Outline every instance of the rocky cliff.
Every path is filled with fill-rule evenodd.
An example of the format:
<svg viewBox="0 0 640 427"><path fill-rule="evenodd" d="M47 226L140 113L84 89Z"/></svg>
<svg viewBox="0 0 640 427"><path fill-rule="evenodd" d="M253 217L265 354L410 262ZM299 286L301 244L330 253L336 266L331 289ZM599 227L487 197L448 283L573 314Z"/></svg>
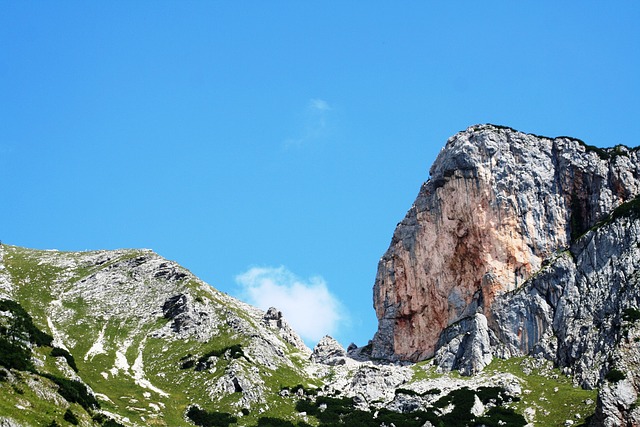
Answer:
<svg viewBox="0 0 640 427"><path fill-rule="evenodd" d="M638 150L622 146L602 150L569 137L546 138L492 125L482 125L469 128L449 139L430 170L430 178L422 187L415 202L394 233L390 247L380 261L374 288L374 305L379 321L372 352L375 357L416 361L433 357L442 369L457 369L466 374L480 371L496 356L538 355L548 359L574 376L576 382L588 388L600 386L609 371L638 364L637 342L629 338L635 330L630 318L640 303L638 280L640 260L639 214L640 172ZM601 421L629 417L637 399L638 381L629 373L624 398L612 398L608 408L601 397Z"/></svg>

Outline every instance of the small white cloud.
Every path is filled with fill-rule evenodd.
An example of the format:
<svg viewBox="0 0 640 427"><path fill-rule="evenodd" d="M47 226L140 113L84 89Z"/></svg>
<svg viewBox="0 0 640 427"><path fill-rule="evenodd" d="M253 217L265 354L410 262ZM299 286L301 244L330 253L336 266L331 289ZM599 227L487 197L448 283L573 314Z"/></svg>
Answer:
<svg viewBox="0 0 640 427"><path fill-rule="evenodd" d="M327 102L321 99L311 99L309 105L310 108L314 110L321 111L327 111L331 110L331 108Z"/></svg>
<svg viewBox="0 0 640 427"><path fill-rule="evenodd" d="M338 300L329 291L323 278L318 276L305 280L301 279L287 269L282 266L278 268L268 267L255 267L235 277L236 282L241 288L242 296L251 304L266 311L270 306L278 308L292 327L309 345L313 345L325 335L335 335L341 322L345 319L342 306Z"/></svg>
<svg viewBox="0 0 640 427"><path fill-rule="evenodd" d="M328 118L332 109L328 102L324 100L315 98L309 100L304 112L303 119L296 137L289 138L284 141L285 148L294 147L301 147L321 139L326 136L328 125Z"/></svg>

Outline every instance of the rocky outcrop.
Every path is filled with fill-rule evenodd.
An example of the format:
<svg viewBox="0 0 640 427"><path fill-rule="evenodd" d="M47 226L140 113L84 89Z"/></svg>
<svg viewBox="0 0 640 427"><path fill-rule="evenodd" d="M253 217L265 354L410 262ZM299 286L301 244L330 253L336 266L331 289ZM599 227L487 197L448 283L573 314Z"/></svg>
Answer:
<svg viewBox="0 0 640 427"><path fill-rule="evenodd" d="M457 370L464 375L470 375L482 371L492 360L492 356L490 336L494 333L489 330L486 317L482 313L477 313L472 317L465 318L444 330L438 344L438 349L435 356L435 360L441 371Z"/></svg>
<svg viewBox="0 0 640 427"><path fill-rule="evenodd" d="M22 427L24 426L8 418L2 417L0 417L0 427Z"/></svg>
<svg viewBox="0 0 640 427"><path fill-rule="evenodd" d="M311 355L310 360L316 363L320 363L328 365L344 365L346 362L347 353L341 345L333 338L327 335L322 338L315 346Z"/></svg>
<svg viewBox="0 0 640 427"><path fill-rule="evenodd" d="M638 404L640 396L640 310L628 308L623 311L620 339L607 361L608 369L599 391L594 424L608 426L625 425L640 425L640 408Z"/></svg>
<svg viewBox="0 0 640 427"><path fill-rule="evenodd" d="M450 139L431 169L431 179L423 185L415 203L395 231L390 248L380 261L374 289L374 302L380 325L373 341L373 356L391 359L418 360L434 356L440 370L455 369L466 375L478 372L496 356L504 358L532 355L549 359L584 388L600 388L594 425L639 425L640 351L635 322L640 319L640 172L638 150L620 146L609 149L592 148L577 140L563 137L549 139L489 125L470 128Z"/></svg>
<svg viewBox="0 0 640 427"><path fill-rule="evenodd" d="M640 320L640 215L640 198L622 205L603 223L598 225L577 240L570 248L550 260L540 272L515 293L501 295L491 308L497 342L493 350L495 354L506 357L530 354L541 356L553 361L566 373L572 375L575 382L586 388L600 388L595 425L639 425L640 413L636 405L640 389L640 329L636 323ZM622 373L624 378L616 378Z"/></svg>
<svg viewBox="0 0 640 427"><path fill-rule="evenodd" d="M523 133L507 128L485 125L472 127L452 137L438 156L430 171L431 178L423 185L414 204L396 229L390 247L380 261L374 288L374 306L380 324L373 341L373 357L419 361L434 356L444 330L465 318L483 312L492 330L496 322L491 308L501 295L520 289L525 282L544 267L543 263L570 246L575 239L606 216L616 207L637 195L640 189L640 174L637 151L620 146L610 149L590 147L576 139L561 137L552 139ZM535 331L529 342L537 342Z"/></svg>
<svg viewBox="0 0 640 427"><path fill-rule="evenodd" d="M283 340L290 344L300 351L305 354L310 354L310 351L298 334L290 326L283 316L282 312L278 310L274 307L270 307L264 315L263 317L263 321L268 327L277 331Z"/></svg>
<svg viewBox="0 0 640 427"><path fill-rule="evenodd" d="M624 323L625 313L634 312L640 304L640 220L630 217L623 217L593 229L579 239L569 250L559 253L534 277L515 293L501 295L491 308L494 329L500 343L495 352L503 357L531 354L538 354L555 361L575 376L576 381L587 387L596 387L608 370L610 355L622 341L625 330Z"/></svg>

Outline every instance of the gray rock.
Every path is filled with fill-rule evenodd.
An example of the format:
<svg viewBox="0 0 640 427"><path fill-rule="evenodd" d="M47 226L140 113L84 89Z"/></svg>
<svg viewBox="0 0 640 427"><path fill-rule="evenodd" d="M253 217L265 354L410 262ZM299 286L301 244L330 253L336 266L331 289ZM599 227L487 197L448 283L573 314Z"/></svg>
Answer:
<svg viewBox="0 0 640 427"><path fill-rule="evenodd" d="M314 348L310 358L311 361L328 365L345 365L347 354L343 347L333 338L327 335L320 340Z"/></svg>
<svg viewBox="0 0 640 427"><path fill-rule="evenodd" d="M473 317L465 318L447 328L441 335L434 361L441 371L457 370L463 375L471 375L482 371L492 360L490 337L490 331L487 324L487 319L483 314L477 313Z"/></svg>
<svg viewBox="0 0 640 427"><path fill-rule="evenodd" d="M411 374L406 370L392 365L382 366L376 366L368 364L362 364L356 369L350 382L345 385L342 390L345 395L355 397L355 400L360 403L362 409L368 409L371 404L375 402L389 402L393 401L396 395L395 390L409 379Z"/></svg>
<svg viewBox="0 0 640 427"><path fill-rule="evenodd" d="M281 311L278 310L274 307L270 307L264 315L262 321L270 328L276 330L283 339L303 353L308 355L311 352L297 333L292 329L283 316Z"/></svg>
<svg viewBox="0 0 640 427"><path fill-rule="evenodd" d="M379 263L374 290L374 304L379 323L373 342L372 357L390 360L419 360L434 356L440 370L458 369L466 375L480 371L492 358L531 355L550 360L584 388L602 387L597 403L600 420L615 419L614 424L640 425L639 411L630 400L640 389L640 335L625 317L640 306L640 151L622 146L606 149L590 147L572 137L544 138L490 125L475 126L450 138L430 170L431 178L423 185L413 206L395 230L391 244ZM613 386L603 378L613 368L629 373L626 382ZM483 325L477 314L487 316Z"/></svg>
<svg viewBox="0 0 640 427"><path fill-rule="evenodd" d="M0 427L24 427L24 425L19 423L16 421L6 417L1 416L3 417L0 417Z"/></svg>
<svg viewBox="0 0 640 427"><path fill-rule="evenodd" d="M543 267L544 262L566 248L623 202L631 199L640 192L640 173L638 151L620 146L609 149L591 148L578 140L566 137L546 138L492 125L478 125L449 138L430 170L431 178L423 185L415 202L395 231L389 248L380 261L374 288L374 304L379 324L373 343L373 356L377 358L415 360L429 358L435 354L440 335L446 328L479 310L487 316L491 329L494 323L488 311L499 296L519 289ZM539 330L525 331L519 336L533 344L547 325L539 325ZM543 352L552 352L555 348L539 348ZM507 354L514 350L508 346L503 349Z"/></svg>

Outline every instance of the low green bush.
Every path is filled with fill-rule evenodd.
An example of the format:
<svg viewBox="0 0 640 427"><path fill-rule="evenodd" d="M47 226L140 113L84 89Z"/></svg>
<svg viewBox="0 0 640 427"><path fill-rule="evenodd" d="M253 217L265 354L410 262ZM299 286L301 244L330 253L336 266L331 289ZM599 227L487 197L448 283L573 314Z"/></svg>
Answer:
<svg viewBox="0 0 640 427"><path fill-rule="evenodd" d="M58 393L70 403L78 403L87 411L100 407L99 403L94 396L90 394L85 384L75 380L71 380L46 373L41 373L40 375L52 381L59 386Z"/></svg>
<svg viewBox="0 0 640 427"><path fill-rule="evenodd" d="M616 383L626 378L626 375L621 371L617 369L613 368L605 375L605 377L608 381L612 383Z"/></svg>
<svg viewBox="0 0 640 427"><path fill-rule="evenodd" d="M227 427L231 424L235 424L237 422L237 418L227 413L221 412L209 412L195 406L191 406L187 412L187 417L197 425L203 427Z"/></svg>
<svg viewBox="0 0 640 427"><path fill-rule="evenodd" d="M289 421L276 418L268 417L263 417L258 420L258 427L297 427L296 424Z"/></svg>
<svg viewBox="0 0 640 427"><path fill-rule="evenodd" d="M20 343L9 339L3 336L0 336L0 365L8 369L14 369L22 371L33 370L33 365L31 361L31 350Z"/></svg>
<svg viewBox="0 0 640 427"><path fill-rule="evenodd" d="M199 371L205 370L210 368L210 363L208 359L211 357L222 357L228 352L230 357L234 359L238 359L245 356L240 344L236 344L219 349L215 349L208 352L203 355L199 358L195 367L196 370ZM183 365L190 365L188 361L183 363Z"/></svg>
<svg viewBox="0 0 640 427"><path fill-rule="evenodd" d="M640 320L640 311L636 308L627 308L623 310L623 320L630 322L635 322L639 320Z"/></svg>
<svg viewBox="0 0 640 427"><path fill-rule="evenodd" d="M52 346L53 337L37 328L33 322L32 318L20 304L12 300L4 299L0 301L0 311L10 312L12 314L10 324L8 328L4 327L0 327L0 335L8 335L19 339L21 335L26 335L30 342L38 346Z"/></svg>
<svg viewBox="0 0 640 427"><path fill-rule="evenodd" d="M72 409L67 409L65 413L64 414L63 419L73 425L78 425L79 423L79 421L76 416L71 410Z"/></svg>
<svg viewBox="0 0 640 427"><path fill-rule="evenodd" d="M515 427L524 427L527 423L523 415L517 413L512 409L499 406L490 408L484 416L478 418L475 422L478 427L480 425L488 427L500 427L504 426Z"/></svg>
<svg viewBox="0 0 640 427"><path fill-rule="evenodd" d="M65 358L69 366L76 372L78 372L78 369L73 356L66 350L61 348L55 347L54 346L51 352L51 356L56 357L60 357L60 356Z"/></svg>

